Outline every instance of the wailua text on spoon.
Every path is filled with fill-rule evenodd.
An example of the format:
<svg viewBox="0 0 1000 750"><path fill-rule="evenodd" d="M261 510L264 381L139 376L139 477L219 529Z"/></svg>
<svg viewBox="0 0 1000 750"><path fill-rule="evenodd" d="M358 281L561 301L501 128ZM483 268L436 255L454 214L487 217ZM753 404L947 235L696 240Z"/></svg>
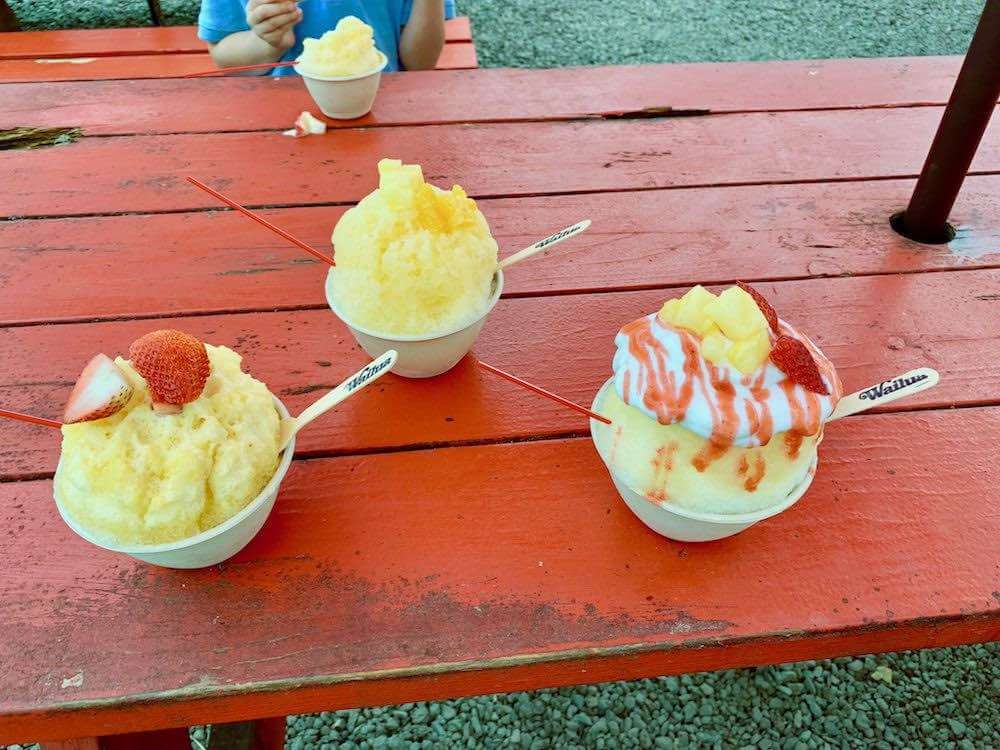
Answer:
<svg viewBox="0 0 1000 750"><path fill-rule="evenodd" d="M290 417L282 420L278 449L283 450L294 435L309 423L391 370L398 357L396 350L389 350L352 375L331 391L310 405L297 417Z"/></svg>
<svg viewBox="0 0 1000 750"><path fill-rule="evenodd" d="M927 367L915 369L842 397L827 421L831 421L877 407L896 400L914 395L930 388L937 384L940 378L939 373L933 369Z"/></svg>

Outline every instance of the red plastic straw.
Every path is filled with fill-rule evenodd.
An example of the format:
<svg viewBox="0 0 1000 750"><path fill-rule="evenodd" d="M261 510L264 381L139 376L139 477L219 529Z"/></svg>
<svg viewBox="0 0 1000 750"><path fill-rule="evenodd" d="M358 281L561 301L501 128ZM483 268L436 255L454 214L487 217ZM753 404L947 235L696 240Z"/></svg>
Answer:
<svg viewBox="0 0 1000 750"><path fill-rule="evenodd" d="M57 421L34 416L16 412L0 409L0 418L6 418L42 426L58 429L62 428L62 423Z"/></svg>
<svg viewBox="0 0 1000 750"><path fill-rule="evenodd" d="M210 70L202 71L185 75L184 78L194 78L211 76L239 72L270 69L280 67L286 67L298 64L297 60L292 61L288 61L257 64L224 68L218 68Z"/></svg>
<svg viewBox="0 0 1000 750"><path fill-rule="evenodd" d="M277 227L258 215L192 177L185 177L191 183L249 218L265 227L309 253L319 260L332 266L336 266L334 260L283 230Z"/></svg>
<svg viewBox="0 0 1000 750"><path fill-rule="evenodd" d="M477 361L479 366L501 377L574 410L591 418L608 425L612 424L611 420L605 417L575 403L521 379L513 375L481 361Z"/></svg>

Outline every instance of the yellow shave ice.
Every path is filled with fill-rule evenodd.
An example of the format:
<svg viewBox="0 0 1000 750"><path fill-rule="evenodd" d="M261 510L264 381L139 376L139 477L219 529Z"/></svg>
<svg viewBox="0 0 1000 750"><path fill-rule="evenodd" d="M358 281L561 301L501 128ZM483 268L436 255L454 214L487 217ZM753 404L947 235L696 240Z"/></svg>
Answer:
<svg viewBox="0 0 1000 750"><path fill-rule="evenodd" d="M420 336L446 333L477 320L487 306L497 265L497 246L485 218L474 201L457 185L447 192L425 182L420 165L403 165L399 160L385 159L379 162L380 186L342 216L333 233L336 267L331 270L332 295L340 312L350 323L379 334Z"/></svg>
<svg viewBox="0 0 1000 750"><path fill-rule="evenodd" d="M354 16L344 16L334 29L326 32L319 39L307 38L303 40L303 51L299 58L298 71L306 75L331 78L353 76L371 72L381 67L385 59L375 46L372 27Z"/></svg>
<svg viewBox="0 0 1000 750"><path fill-rule="evenodd" d="M241 370L241 357L227 347L206 346L212 370L202 394L176 415L162 416L153 411L147 382L121 357L115 361L135 389L130 402L120 411L104 419L64 425L61 459L55 482L62 501L77 522L89 530L119 544L152 544L170 542L190 537L224 522L253 500L273 476L278 463L279 417L267 386Z"/></svg>
<svg viewBox="0 0 1000 750"><path fill-rule="evenodd" d="M790 494L806 477L816 456L821 433L801 436L786 432L777 434L764 446L728 448L710 461L705 460L708 443L704 437L678 424L664 425L622 401L614 389L608 389L598 408L599 413L613 421L612 428L601 424L595 431L595 440L618 476L654 503L673 504L693 511L725 514L752 512L775 504Z"/></svg>

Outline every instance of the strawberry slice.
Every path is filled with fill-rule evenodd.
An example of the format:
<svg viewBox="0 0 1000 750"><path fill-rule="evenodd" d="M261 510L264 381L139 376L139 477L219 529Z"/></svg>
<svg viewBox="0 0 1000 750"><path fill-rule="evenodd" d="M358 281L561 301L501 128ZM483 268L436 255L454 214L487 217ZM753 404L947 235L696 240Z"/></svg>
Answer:
<svg viewBox="0 0 1000 750"><path fill-rule="evenodd" d="M294 123L294 128L289 130L283 131L283 135L299 138L311 135L321 135L327 132L327 124L317 118L307 111L303 111Z"/></svg>
<svg viewBox="0 0 1000 750"><path fill-rule="evenodd" d="M829 391L810 352L804 343L788 335L780 335L771 349L770 358L774 364L794 382L813 392L823 395L828 395Z"/></svg>
<svg viewBox="0 0 1000 750"><path fill-rule="evenodd" d="M132 343L129 350L131 364L147 382L155 411L167 413L178 413L182 405L195 400L201 395L210 374L210 362L204 344L194 336L177 330L157 330L143 336Z"/></svg>
<svg viewBox="0 0 1000 750"><path fill-rule="evenodd" d="M73 423L103 419L119 411L126 405L133 395L133 388L122 371L111 358L104 354L97 354L88 363L77 380L66 405L63 418L64 423Z"/></svg>
<svg viewBox="0 0 1000 750"><path fill-rule="evenodd" d="M766 319L771 329L776 335L780 336L778 317L775 311L768 301L758 292L755 289L741 281L737 281L737 286L752 297Z"/></svg>

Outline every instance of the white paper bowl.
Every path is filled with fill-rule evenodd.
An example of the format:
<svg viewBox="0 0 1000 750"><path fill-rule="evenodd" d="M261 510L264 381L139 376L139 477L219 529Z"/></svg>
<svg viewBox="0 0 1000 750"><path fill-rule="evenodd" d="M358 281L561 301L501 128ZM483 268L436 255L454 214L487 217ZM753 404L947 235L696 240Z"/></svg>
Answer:
<svg viewBox="0 0 1000 750"><path fill-rule="evenodd" d="M331 309L347 326L359 344L372 358L376 358L392 348L398 352L398 359L392 371L398 375L411 378L428 378L444 373L456 365L472 348L487 318L502 294L504 279L502 271L498 269L494 276L492 293L480 316L473 321L461 324L458 328L428 336L416 336L389 334L374 331L353 323L339 310L333 296L333 277L337 268L330 268L325 286L327 302Z"/></svg>
<svg viewBox="0 0 1000 750"><path fill-rule="evenodd" d="M162 567L185 569L202 568L217 564L231 557L244 548L256 535L262 527L273 507L281 484L290 466L295 448L294 436L286 448L272 478L256 498L230 519L197 535L173 542L149 545L118 545L94 535L76 521L62 503L57 489L54 494L57 508L65 523L82 538L101 548L125 554L142 561ZM275 404L281 418L288 417L290 413L275 396Z"/></svg>
<svg viewBox="0 0 1000 750"><path fill-rule="evenodd" d="M362 117L371 110L379 87L381 73L388 61L384 54L379 52L382 62L376 69L359 75L340 77L327 77L311 75L304 72L297 66L297 70L304 81L308 91L323 114L334 119L354 119Z"/></svg>
<svg viewBox="0 0 1000 750"><path fill-rule="evenodd" d="M595 448L603 461L619 494L636 516L652 530L670 539L687 542L696 542L717 540L737 534L764 519L777 515L795 504L807 491L813 480L817 464L815 458L804 480L780 503L753 512L738 514L722 514L697 512L676 505L655 503L630 487L614 473L610 464L594 440ZM598 408L613 380L609 378L598 392L594 400L592 410L599 413ZM591 419L591 433L592 439L596 429L607 426Z"/></svg>

